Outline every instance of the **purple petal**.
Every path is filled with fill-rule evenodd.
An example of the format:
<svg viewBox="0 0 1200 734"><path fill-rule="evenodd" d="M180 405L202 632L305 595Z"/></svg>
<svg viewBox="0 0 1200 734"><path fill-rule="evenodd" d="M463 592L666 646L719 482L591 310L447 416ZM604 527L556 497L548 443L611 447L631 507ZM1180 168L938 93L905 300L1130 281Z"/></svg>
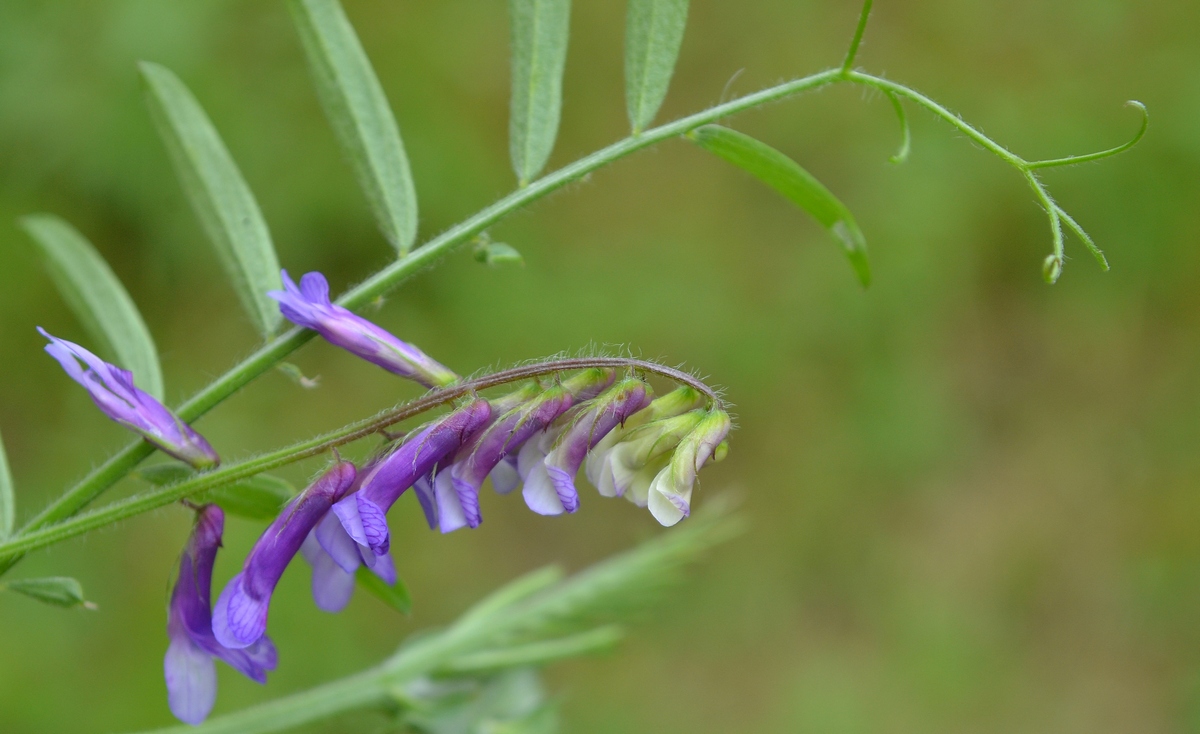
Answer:
<svg viewBox="0 0 1200 734"><path fill-rule="evenodd" d="M438 510L438 522L440 531L445 534L451 532L467 525L467 521L452 479L450 471L443 471L438 474L434 481L434 489Z"/></svg>
<svg viewBox="0 0 1200 734"><path fill-rule="evenodd" d="M547 464L545 468L551 483L565 511L572 514L579 509L579 496L574 481L574 476L561 468Z"/></svg>
<svg viewBox="0 0 1200 734"><path fill-rule="evenodd" d="M334 511L325 516L313 531L315 539L323 551L329 555L346 573L354 573L361 562L358 550L358 545L345 530L338 516Z"/></svg>
<svg viewBox="0 0 1200 734"><path fill-rule="evenodd" d="M249 647L265 634L270 597L256 599L247 594L243 587L243 574L238 574L227 585L220 596L213 614L213 633L219 643L231 649L239 649Z"/></svg>
<svg viewBox="0 0 1200 734"><path fill-rule="evenodd" d="M536 513L543 515L556 515L561 514L566 510L551 480L544 462L539 462L531 468L526 477L523 492L523 497L528 507Z"/></svg>
<svg viewBox="0 0 1200 734"><path fill-rule="evenodd" d="M172 638L164 659L164 672L168 695L168 702L171 712L180 720L191 725L197 725L203 722L211 711L215 702L217 687L215 666L211 656L191 641L189 637L184 635Z"/></svg>
<svg viewBox="0 0 1200 734"><path fill-rule="evenodd" d="M436 529L438 525L436 499L434 495L433 484L428 475L424 475L416 480L412 486L424 513L427 523L431 529Z"/></svg>
<svg viewBox="0 0 1200 734"><path fill-rule="evenodd" d="M358 494L354 493L333 504L332 511L337 517L348 536L358 545L367 546L367 541L362 522L358 509Z"/></svg>
<svg viewBox="0 0 1200 734"><path fill-rule="evenodd" d="M510 494L520 483L520 476L517 470L516 456L511 454L495 466L489 474L494 490L501 495Z"/></svg>
<svg viewBox="0 0 1200 734"><path fill-rule="evenodd" d="M330 302L329 293L329 286L325 277L319 272L309 272L302 276L299 289L302 295L309 300L322 305L326 304Z"/></svg>
<svg viewBox="0 0 1200 734"><path fill-rule="evenodd" d="M385 513L378 505L363 497L361 493L357 493L358 501L358 513L361 519L364 536L370 549L378 556L387 553L390 547L390 536Z"/></svg>
<svg viewBox="0 0 1200 734"><path fill-rule="evenodd" d="M390 553L384 555L375 557L375 565L371 567L371 571L382 580L389 585L394 585L397 581L398 577L394 563Z"/></svg>
<svg viewBox="0 0 1200 734"><path fill-rule="evenodd" d="M341 611L350 601L355 585L354 574L347 572L335 562L329 554L322 552L317 554L312 563L312 593L316 606L323 611L334 613Z"/></svg>

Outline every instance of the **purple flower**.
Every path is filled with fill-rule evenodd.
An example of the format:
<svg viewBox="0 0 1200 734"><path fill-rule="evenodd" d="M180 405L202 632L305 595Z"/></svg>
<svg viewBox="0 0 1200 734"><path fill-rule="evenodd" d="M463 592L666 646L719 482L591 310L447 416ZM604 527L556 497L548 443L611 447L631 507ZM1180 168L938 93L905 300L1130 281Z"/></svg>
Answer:
<svg viewBox="0 0 1200 734"><path fill-rule="evenodd" d="M221 594L215 608L212 628L217 640L227 647L238 649L253 645L265 632L271 595L283 572L311 531L351 486L356 476L354 464L339 461L289 504L258 540L245 562L242 572L232 578Z"/></svg>
<svg viewBox="0 0 1200 734"><path fill-rule="evenodd" d="M135 386L130 372L105 362L85 348L71 342L54 337L38 326L38 331L51 342L44 349L60 363L69 376L87 390L97 407L113 420L139 433L148 441L172 456L200 469L212 468L219 463L219 457L206 440L154 398Z"/></svg>
<svg viewBox="0 0 1200 734"><path fill-rule="evenodd" d="M458 381L458 375L431 358L416 347L401 340L380 327L342 307L331 302L327 280L320 272L311 272L303 275L298 288L285 270L281 273L285 291L269 291L268 296L279 302L282 315L297 325L317 331L327 341L393 373L413 380L429 388L445 386Z"/></svg>
<svg viewBox="0 0 1200 734"><path fill-rule="evenodd" d="M442 532L449 532L464 525L473 528L480 524L479 491L484 480L510 455L515 456L518 448L569 409L573 401L571 393L563 386L553 386L535 397L503 413L470 444L460 449L456 461L447 469L438 473L435 483L435 494L439 500L439 508L446 503L451 511L439 515ZM495 405L494 411L503 406Z"/></svg>
<svg viewBox="0 0 1200 734"><path fill-rule="evenodd" d="M267 671L275 669L277 662L276 650L268 637L262 636L252 645L243 649L230 649L220 644L213 635L210 606L211 577L217 551L221 544L224 517L221 508L208 504L198 510L194 528L180 559L179 571L168 609L168 634L170 643L163 663L170 709L175 716L186 723L194 725L201 723L211 710L215 701L217 684L214 657L220 658L246 676L260 683L265 683Z"/></svg>
<svg viewBox="0 0 1200 734"><path fill-rule="evenodd" d="M626 378L579 409L565 428L543 461L532 466L527 473L523 495L528 506L537 513L550 515L576 511L580 505L574 479L589 450L628 417L645 407L649 401L649 390L644 382L636 378ZM519 462L526 458L524 447Z"/></svg>
<svg viewBox="0 0 1200 734"><path fill-rule="evenodd" d="M312 594L317 607L328 612L340 612L348 603L353 593L356 572L360 565L365 565L389 585L396 583L397 575L390 555L376 556L370 549L358 545L345 530L335 512L328 512L309 533L301 548L301 553L312 567ZM361 482L380 459L375 458L368 461L357 471L355 480L343 499L352 497L361 486Z"/></svg>
<svg viewBox="0 0 1200 734"><path fill-rule="evenodd" d="M361 489L338 503L334 509L344 529L358 545L368 547L377 557L386 554L390 546L390 537L385 514L401 494L431 472L442 460L452 456L462 446L471 440L475 433L486 425L491 416L491 407L487 400L476 399L429 425L378 462L362 481ZM432 527L436 520L438 511L430 502L433 494L432 487L417 493Z"/></svg>
<svg viewBox="0 0 1200 734"><path fill-rule="evenodd" d="M711 410L699 421L694 430L683 438L667 466L656 475L649 488L648 504L652 514L663 526L671 526L690 514L691 495L696 476L701 467L711 458L718 461L724 456L723 443L731 427L730 416L724 410Z"/></svg>

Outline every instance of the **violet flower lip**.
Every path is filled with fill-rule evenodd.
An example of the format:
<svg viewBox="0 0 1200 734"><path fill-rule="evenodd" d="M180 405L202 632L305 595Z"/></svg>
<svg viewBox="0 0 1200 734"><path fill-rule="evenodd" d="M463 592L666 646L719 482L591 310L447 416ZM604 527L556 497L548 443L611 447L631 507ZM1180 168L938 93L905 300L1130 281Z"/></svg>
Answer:
<svg viewBox="0 0 1200 734"><path fill-rule="evenodd" d="M38 331L51 342L44 350L57 360L70 377L86 389L97 407L111 419L135 431L166 453L199 469L208 469L220 464L218 455L203 437L153 397L135 386L132 373L102 360L90 351L75 343L55 337L38 326Z"/></svg>

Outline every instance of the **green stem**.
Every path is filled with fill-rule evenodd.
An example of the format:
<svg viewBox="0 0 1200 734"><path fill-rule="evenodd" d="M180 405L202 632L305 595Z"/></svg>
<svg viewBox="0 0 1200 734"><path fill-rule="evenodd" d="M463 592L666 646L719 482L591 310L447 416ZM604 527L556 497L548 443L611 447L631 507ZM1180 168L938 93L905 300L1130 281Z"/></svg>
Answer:
<svg viewBox="0 0 1200 734"><path fill-rule="evenodd" d="M850 72L854 62L867 26L873 2L873 0L865 0L864 4L861 10L858 24L845 58L841 68L843 74Z"/></svg>
<svg viewBox="0 0 1200 734"><path fill-rule="evenodd" d="M30 530L0 543L0 557L10 558L57 543L222 486L314 456L378 433L390 426L479 391L531 378L572 370L595 368L627 369L657 375L690 386L708 397L716 407L723 405L719 394L703 382L679 370L640 359L613 357L565 358L522 366L464 381L449 387L431 392L420 398L394 407L375 416L308 440L241 462L227 465L175 484L157 488L53 524Z"/></svg>

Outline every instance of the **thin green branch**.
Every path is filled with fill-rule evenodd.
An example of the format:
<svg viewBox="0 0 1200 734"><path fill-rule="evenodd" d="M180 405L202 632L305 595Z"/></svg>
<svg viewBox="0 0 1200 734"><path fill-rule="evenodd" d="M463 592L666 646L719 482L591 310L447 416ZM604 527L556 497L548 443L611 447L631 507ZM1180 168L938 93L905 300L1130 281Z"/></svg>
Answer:
<svg viewBox="0 0 1200 734"><path fill-rule="evenodd" d="M841 73L846 73L850 71L856 58L859 48L867 26L871 9L874 0L865 0L860 15L856 30L841 68Z"/></svg>
<svg viewBox="0 0 1200 734"><path fill-rule="evenodd" d="M1132 106L1138 109L1141 113L1142 120L1139 129L1132 139L1121 145L1103 151L1060 158L1029 162L1026 168L1035 169L1074 165L1087 162L1099 160L1116 155L1132 148L1140 141L1147 131L1149 122L1148 111L1143 103L1135 100L1126 101L1126 106Z"/></svg>
<svg viewBox="0 0 1200 734"><path fill-rule="evenodd" d="M1056 280L1064 259L1062 227L1063 220L1107 269L1103 256L1079 225L1057 206L1030 169L1081 162L1118 153L1134 145L1145 131L1146 117L1141 131L1132 141L1110 151L1030 164L933 100L915 90L883 78L851 70L872 3L864 3L859 25L843 67L825 71L761 90L629 137L578 160L519 189L472 216L377 273L344 294L337 303L355 310L388 293L413 275L430 266L510 214L621 158L704 125L767 103L844 80L872 87L886 93L901 112L900 97L910 100L936 114L985 149L1023 173L1049 216L1055 248L1046 265L1048 280ZM191 423L258 376L272 368L314 336L314 332L293 328L267 343L179 407L176 413ZM142 440L127 445L36 516L10 542L15 543L28 534L75 515L131 471L155 449ZM0 559L0 574L12 566L20 558L9 555ZM907 121L902 118L907 142ZM0 545L0 554L4 554L7 545Z"/></svg>
<svg viewBox="0 0 1200 734"><path fill-rule="evenodd" d="M626 138L580 159L515 191L414 250L345 293L337 302L348 309L358 309L393 290L410 277L432 265L508 215L625 156L731 115L838 81L839 70L828 70L756 92ZM269 370L313 337L314 332L293 328L268 342L229 371L181 405L176 411L186 422L193 422L256 377ZM155 450L142 440L128 445L70 489L25 525L22 532L33 531L76 514L125 476ZM10 567L16 559L0 559L0 573Z"/></svg>
<svg viewBox="0 0 1200 734"><path fill-rule="evenodd" d="M28 531L0 543L0 557L12 557L54 544L219 487L314 456L376 434L393 425L482 390L545 375L580 369L599 368L627 369L660 376L690 386L705 395L717 406L723 405L719 394L703 382L679 370L641 359L614 357L587 357L562 359L521 366L467 380L446 388L430 392L416 400L400 404L375 416L313 438L240 462L226 465L182 482L154 489L57 523Z"/></svg>

